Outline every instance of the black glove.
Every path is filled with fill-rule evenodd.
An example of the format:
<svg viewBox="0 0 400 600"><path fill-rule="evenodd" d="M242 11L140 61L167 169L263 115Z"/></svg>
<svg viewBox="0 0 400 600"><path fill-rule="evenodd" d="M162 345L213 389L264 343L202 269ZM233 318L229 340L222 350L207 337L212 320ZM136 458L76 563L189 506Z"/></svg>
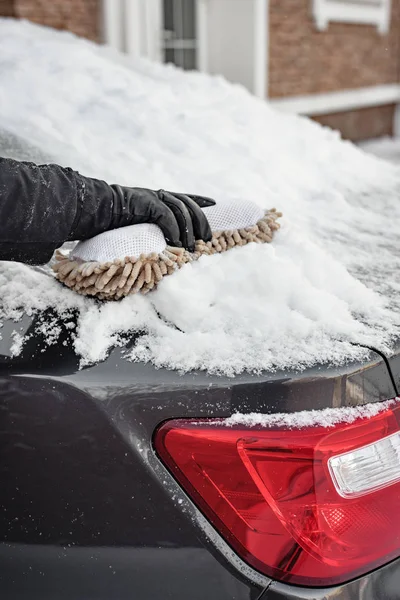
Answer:
<svg viewBox="0 0 400 600"><path fill-rule="evenodd" d="M102 181L90 180L90 185L86 187L81 213L77 226L72 233L69 239L86 239L104 231L130 225L142 223L152 223L158 225L162 231L169 245L187 248L190 252L194 250L195 240L200 239L207 241L211 240L212 234L207 218L201 208L216 204L212 199L200 196L168 192L163 190L155 191L149 189L125 187L117 185L109 185Z"/></svg>
<svg viewBox="0 0 400 600"><path fill-rule="evenodd" d="M205 241L211 240L212 234L207 218L201 208L214 205L214 201L205 197L168 192L164 190L155 191L142 188L129 188L113 185L114 201L112 220L112 228L139 223L154 223L160 227L168 244L172 246L182 246L193 252L196 240L201 239Z"/></svg>

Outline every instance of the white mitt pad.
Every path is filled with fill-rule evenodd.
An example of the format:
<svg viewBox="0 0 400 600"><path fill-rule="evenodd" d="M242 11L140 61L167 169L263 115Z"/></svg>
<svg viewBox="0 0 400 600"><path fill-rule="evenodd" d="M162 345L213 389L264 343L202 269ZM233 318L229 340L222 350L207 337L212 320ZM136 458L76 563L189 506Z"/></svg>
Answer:
<svg viewBox="0 0 400 600"><path fill-rule="evenodd" d="M105 232L85 241L78 243L72 253L72 258L84 261L94 261L105 262L128 256L138 256L155 252L159 254L165 250L167 245L164 237L159 227L152 224L138 224ZM246 201L233 201L229 202L219 202L214 206L202 209L208 219L212 232L239 229L254 226L264 215L265 211L252 202Z"/></svg>

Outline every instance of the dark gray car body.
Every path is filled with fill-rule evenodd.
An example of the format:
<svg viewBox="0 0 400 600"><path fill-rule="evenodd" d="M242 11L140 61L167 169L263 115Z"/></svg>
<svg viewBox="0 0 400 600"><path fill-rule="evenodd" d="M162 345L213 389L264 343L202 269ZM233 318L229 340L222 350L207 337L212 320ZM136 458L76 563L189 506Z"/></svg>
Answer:
<svg viewBox="0 0 400 600"><path fill-rule="evenodd" d="M80 370L68 329L64 328L57 345L49 347L37 334L32 337L19 357L11 358L12 331L17 328L22 333L33 331L33 319L27 316L17 325L7 320L1 330L0 355L0 598L7 600L116 600L199 599L216 600L273 600L295 598L349 600L392 599L400 597L400 561L396 561L356 580L330 589L306 589L275 582L250 568L234 553L193 504L159 460L153 448L153 435L159 424L170 418L227 417L236 412L290 412L379 402L397 395L400 384L400 352L389 360L372 350L368 361L339 368L321 366L299 373L281 372L239 376L232 379L198 373L184 375L123 359L121 349L112 350L105 362ZM11 141L12 155L25 159L15 142ZM136 341L133 333L128 345Z"/></svg>

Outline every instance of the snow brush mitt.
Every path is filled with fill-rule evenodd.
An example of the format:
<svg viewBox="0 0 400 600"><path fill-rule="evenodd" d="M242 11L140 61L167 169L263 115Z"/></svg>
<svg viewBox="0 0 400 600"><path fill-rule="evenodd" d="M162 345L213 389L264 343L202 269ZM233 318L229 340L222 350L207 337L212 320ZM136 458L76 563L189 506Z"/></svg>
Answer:
<svg viewBox="0 0 400 600"><path fill-rule="evenodd" d="M162 279L187 263L192 262L203 255L211 255L253 242L258 243L271 243L275 231L280 228L277 219L282 215L274 209L265 211L253 203L245 201L221 203L202 209L206 215L213 233L211 242L196 241L195 251L191 253L185 249L167 246L165 239L159 227L153 224L138 224L108 231L77 244L69 257L60 252L56 252L56 261L53 268L61 282L81 295L95 296L104 300L117 300L130 294L140 292L144 294L155 288Z"/></svg>

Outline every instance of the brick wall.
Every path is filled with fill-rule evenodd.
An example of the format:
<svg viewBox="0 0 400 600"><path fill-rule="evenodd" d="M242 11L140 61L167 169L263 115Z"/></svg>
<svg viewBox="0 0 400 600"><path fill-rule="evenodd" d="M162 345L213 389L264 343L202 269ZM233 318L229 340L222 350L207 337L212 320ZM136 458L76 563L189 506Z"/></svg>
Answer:
<svg viewBox="0 0 400 600"><path fill-rule="evenodd" d="M14 5L14 0L0 0L0 16L5 17L13 17L15 16Z"/></svg>
<svg viewBox="0 0 400 600"><path fill-rule="evenodd" d="M400 49L400 0L392 0L392 11L390 31L388 35L381 35L374 26L352 24L330 23L327 31L321 33L316 29L311 10L313 0L270 0L269 97L278 97L318 93L392 83L399 81Z"/></svg>
<svg viewBox="0 0 400 600"><path fill-rule="evenodd" d="M86 37L93 40L98 40L100 36L100 0L0 0L0 16L14 16L59 29L66 29L80 36Z"/></svg>
<svg viewBox="0 0 400 600"><path fill-rule="evenodd" d="M314 117L314 120L333 129L341 132L343 138L354 141L358 141L385 136L393 136L393 129L395 105L390 103L390 105L367 108Z"/></svg>

